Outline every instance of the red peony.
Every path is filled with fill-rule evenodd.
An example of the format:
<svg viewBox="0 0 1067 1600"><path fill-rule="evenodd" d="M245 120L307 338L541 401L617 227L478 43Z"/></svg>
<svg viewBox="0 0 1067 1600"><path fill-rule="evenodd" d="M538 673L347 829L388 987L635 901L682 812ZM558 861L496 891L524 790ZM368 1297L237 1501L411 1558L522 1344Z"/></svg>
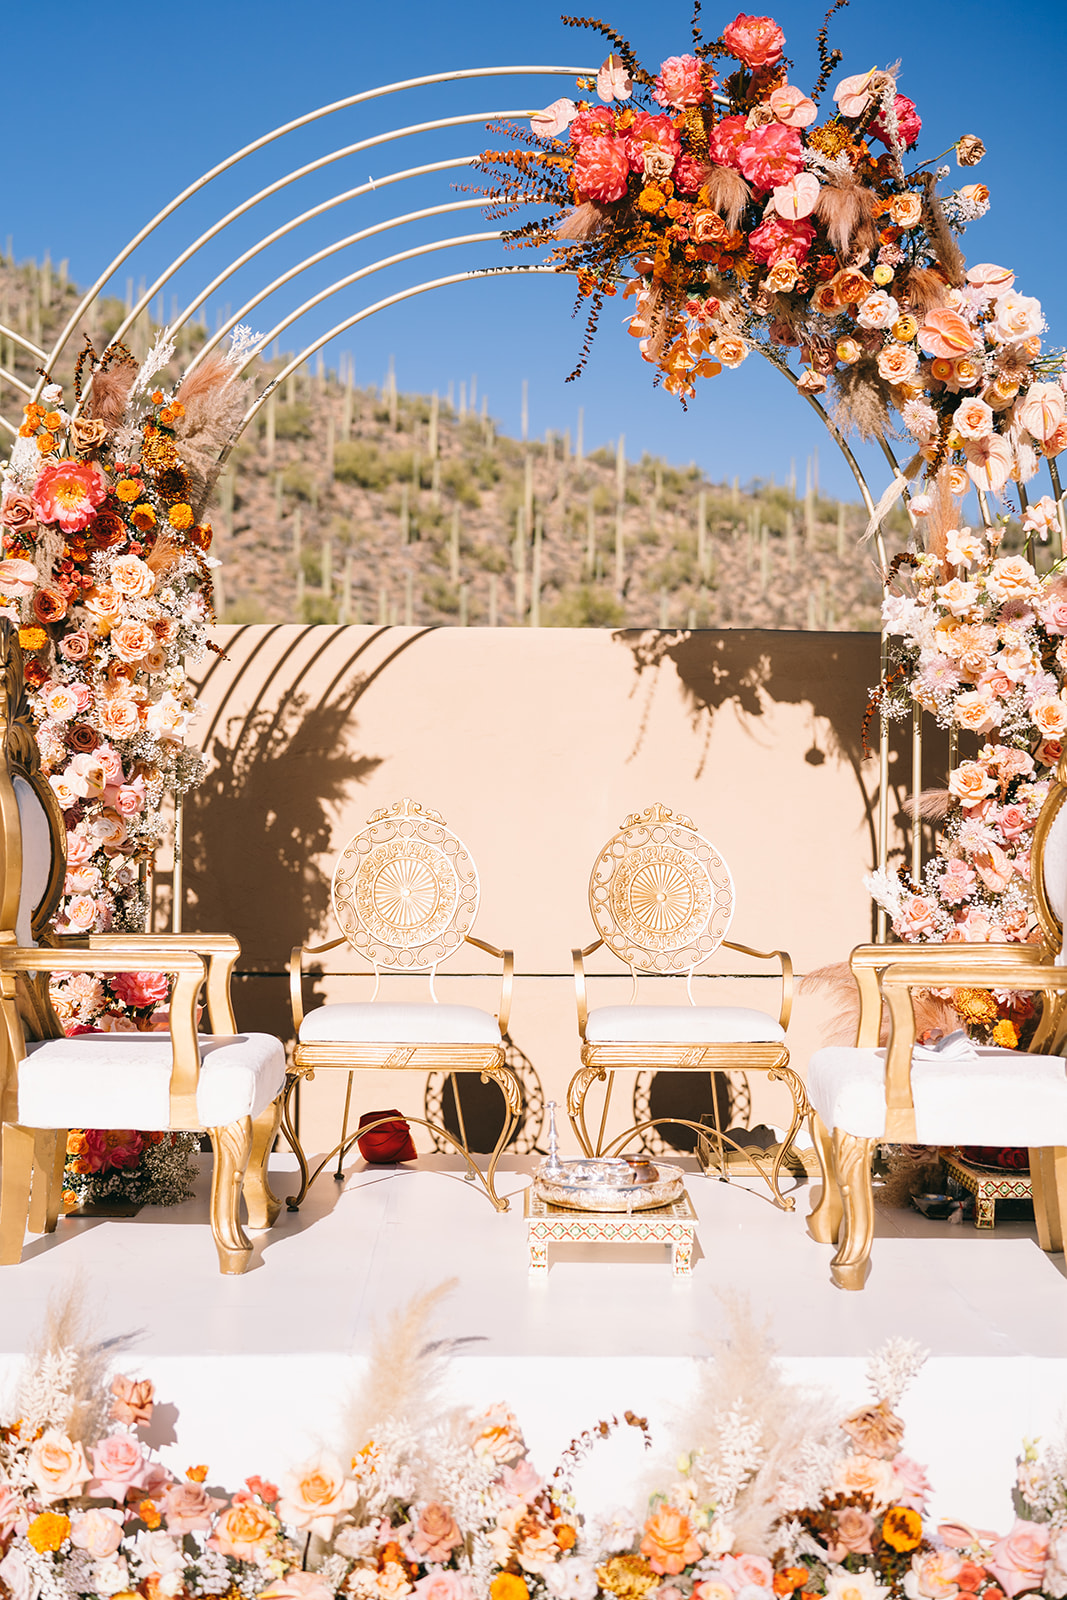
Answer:
<svg viewBox="0 0 1067 1600"><path fill-rule="evenodd" d="M615 130L614 115L611 109L604 105L588 106L578 111L570 124L569 135L572 142L579 145L589 136L613 134Z"/></svg>
<svg viewBox="0 0 1067 1600"><path fill-rule="evenodd" d="M660 72L656 78L652 98L659 104L677 109L702 103L705 98L705 87L702 77L702 64L696 56L687 55L670 57L661 64Z"/></svg>
<svg viewBox="0 0 1067 1600"><path fill-rule="evenodd" d="M88 1129L84 1135L86 1148L83 1158L91 1172L102 1172L111 1169L130 1169L137 1165L144 1147L144 1139L137 1130L104 1130Z"/></svg>
<svg viewBox="0 0 1067 1600"><path fill-rule="evenodd" d="M40 522L58 524L67 531L77 531L86 527L107 496L107 481L97 462L66 459L45 466L39 475L33 491L33 505Z"/></svg>
<svg viewBox="0 0 1067 1600"><path fill-rule="evenodd" d="M706 163L700 161L686 150L677 159L672 175L673 182L678 193L685 195L696 195L705 181L708 171Z"/></svg>
<svg viewBox="0 0 1067 1600"><path fill-rule="evenodd" d="M758 190L765 191L779 185L784 185L803 168L801 137L797 130L776 123L751 130L739 152L740 171Z"/></svg>
<svg viewBox="0 0 1067 1600"><path fill-rule="evenodd" d="M658 147L665 150L676 159L681 152L681 139L672 119L664 114L653 115L646 112L639 112L625 135L625 143L631 168L636 171L643 170L645 150L651 147Z"/></svg>
<svg viewBox="0 0 1067 1600"><path fill-rule="evenodd" d="M121 1002L132 1009L142 1010L165 1003L169 995L169 983L166 974L157 972L136 971L118 974L110 980L111 988Z"/></svg>
<svg viewBox="0 0 1067 1600"><path fill-rule="evenodd" d="M772 266L783 260L791 260L800 265L806 260L816 235L816 227L806 219L788 220L770 216L749 235L749 248L753 257Z"/></svg>
<svg viewBox="0 0 1067 1600"><path fill-rule="evenodd" d="M770 18L741 14L723 30L723 41L728 51L745 65L754 68L773 65L781 59L785 40L783 30Z"/></svg>
<svg viewBox="0 0 1067 1600"><path fill-rule="evenodd" d="M895 100L895 106L900 140L906 149L910 149L917 143L922 127L921 119L917 113L914 102L906 96L897 93ZM889 140L885 124L885 114L883 108L872 121L869 128L870 133L888 146Z"/></svg>
<svg viewBox="0 0 1067 1600"><path fill-rule="evenodd" d="M731 116L722 119L709 136L709 154L713 162L721 166L740 170L740 149L748 138L749 132L745 118L740 116Z"/></svg>
<svg viewBox="0 0 1067 1600"><path fill-rule="evenodd" d="M584 198L604 204L619 200L626 192L630 169L625 143L620 139L610 136L591 136L583 141L578 150L573 167L573 176L579 192Z"/></svg>

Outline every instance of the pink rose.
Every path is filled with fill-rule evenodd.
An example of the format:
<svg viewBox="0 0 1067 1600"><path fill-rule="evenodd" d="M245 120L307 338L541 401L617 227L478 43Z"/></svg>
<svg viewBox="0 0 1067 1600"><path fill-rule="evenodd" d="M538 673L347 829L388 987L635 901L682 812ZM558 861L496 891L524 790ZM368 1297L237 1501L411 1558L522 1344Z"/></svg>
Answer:
<svg viewBox="0 0 1067 1600"><path fill-rule="evenodd" d="M118 1550L123 1538L123 1512L110 1508L94 1508L75 1517L72 1522L70 1536L71 1542L75 1547L83 1550L95 1560L104 1560Z"/></svg>
<svg viewBox="0 0 1067 1600"><path fill-rule="evenodd" d="M750 1585L771 1590L774 1574L772 1564L766 1557L744 1554L738 1556L728 1555L723 1557L720 1564L721 1575L726 1584L736 1592Z"/></svg>
<svg viewBox="0 0 1067 1600"><path fill-rule="evenodd" d="M88 1491L91 1495L111 1498L122 1504L130 1492L144 1487L151 1464L146 1458L141 1442L128 1433L116 1433L107 1436L92 1448L94 1476Z"/></svg>
<svg viewBox="0 0 1067 1600"><path fill-rule="evenodd" d="M604 204L619 200L625 195L630 173L630 164L625 143L620 139L607 135L588 137L579 147L573 169L575 183L580 194L588 199Z"/></svg>
<svg viewBox="0 0 1067 1600"><path fill-rule="evenodd" d="M1014 804L1003 807L997 820L997 824L1005 839L1013 841L1019 838L1033 827L1033 821L1028 817L1024 808Z"/></svg>
<svg viewBox="0 0 1067 1600"><path fill-rule="evenodd" d="M639 112L626 134L624 141L630 165L634 171L643 171L646 151L650 149L659 149L675 160L681 152L681 139L672 119L668 115Z"/></svg>
<svg viewBox="0 0 1067 1600"><path fill-rule="evenodd" d="M97 761L103 766L108 786L121 785L126 781L121 758L117 751L108 743L100 743L93 752Z"/></svg>
<svg viewBox="0 0 1067 1600"><path fill-rule="evenodd" d="M802 169L803 161L800 135L795 129L776 123L751 130L739 152L739 162L741 171L757 190L764 191L786 183Z"/></svg>
<svg viewBox="0 0 1067 1600"><path fill-rule="evenodd" d="M723 41L729 53L745 65L753 68L774 65L781 59L785 40L783 30L770 18L741 14L723 30Z"/></svg>
<svg viewBox="0 0 1067 1600"><path fill-rule="evenodd" d="M749 249L755 258L772 266L783 260L790 260L800 264L806 260L817 232L815 226L806 220L788 220L771 215L749 235Z"/></svg>
<svg viewBox="0 0 1067 1600"><path fill-rule="evenodd" d="M179 1482L170 1487L165 1495L162 1508L168 1529L171 1533L183 1534L194 1531L202 1531L210 1528L215 1513L226 1503L222 1500L214 1498L207 1493L202 1484L190 1482Z"/></svg>
<svg viewBox="0 0 1067 1600"><path fill-rule="evenodd" d="M414 1594L418 1600L473 1600L473 1592L466 1577L457 1572L446 1569L442 1569L422 1577L414 1585Z"/></svg>
<svg viewBox="0 0 1067 1600"><path fill-rule="evenodd" d="M1037 605L1037 613L1049 634L1060 635L1067 634L1067 586L1053 588L1050 588Z"/></svg>
<svg viewBox="0 0 1067 1600"><path fill-rule="evenodd" d="M27 494L15 492L7 497L0 508L0 525L14 531L28 531L36 525L37 518L32 499Z"/></svg>
<svg viewBox="0 0 1067 1600"><path fill-rule="evenodd" d="M749 135L746 119L741 116L729 116L722 119L709 134L709 154L712 161L719 165L740 170L740 150L747 140Z"/></svg>
<svg viewBox="0 0 1067 1600"><path fill-rule="evenodd" d="M1041 1588L1049 1541L1049 1527L1018 1518L1009 1533L993 1545L992 1558L987 1564L1009 1599L1022 1591Z"/></svg>
<svg viewBox="0 0 1067 1600"><path fill-rule="evenodd" d="M126 817L138 814L144 809L145 802L144 783L143 778L139 777L131 784L122 786L116 791L113 803L115 808L121 816Z"/></svg>
<svg viewBox="0 0 1067 1600"><path fill-rule="evenodd" d="M0 1483L0 1543L6 1542L18 1522L24 1515L24 1509L21 1499L8 1483Z"/></svg>
<svg viewBox="0 0 1067 1600"><path fill-rule="evenodd" d="M907 895L902 899L898 915L893 922L893 930L903 939L916 940L934 932L936 927L932 905L920 895Z"/></svg>
<svg viewBox="0 0 1067 1600"><path fill-rule="evenodd" d="M523 1457L514 1468L505 1466L501 1475L501 1483L506 1493L513 1498L527 1503L532 1502L544 1487L544 1481L527 1457Z"/></svg>
<svg viewBox="0 0 1067 1600"><path fill-rule="evenodd" d="M900 1454L893 1458L892 1464L895 1476L894 1491L894 1498L898 1503L922 1513L924 1511L932 1489L923 1467L905 1455Z"/></svg>
<svg viewBox="0 0 1067 1600"><path fill-rule="evenodd" d="M134 971L119 974L110 979L112 989L121 1002L133 1009L145 1009L166 1002L169 996L169 982L166 975L158 972Z"/></svg>
<svg viewBox="0 0 1067 1600"><path fill-rule="evenodd" d="M90 647L90 642L88 634L84 628L79 628L64 636L59 642L58 648L59 652L66 660L74 662L82 661L88 658Z"/></svg>
<svg viewBox="0 0 1067 1600"><path fill-rule="evenodd" d="M705 98L706 93L702 75L702 64L696 56L686 55L667 58L661 65L652 97L658 104L678 109L691 105L699 105Z"/></svg>
<svg viewBox="0 0 1067 1600"><path fill-rule="evenodd" d="M317 1572L292 1569L284 1577L276 1579L268 1588L260 1591L261 1600L334 1600L335 1586Z"/></svg>
<svg viewBox="0 0 1067 1600"><path fill-rule="evenodd" d="M462 1543L462 1537L452 1513L447 1506L434 1502L424 1507L420 1514L412 1541L415 1551L427 1562L438 1563L447 1561L451 1550Z"/></svg>
<svg viewBox="0 0 1067 1600"><path fill-rule="evenodd" d="M83 1157L93 1172L102 1172L110 1170L127 1170L137 1165L144 1148L144 1139L138 1131L129 1129L121 1130L104 1130L92 1129L85 1132L86 1149ZM146 1463L146 1470L154 1471L150 1463ZM129 1435L114 1435L120 1437L130 1439ZM141 1488L146 1487L143 1482L136 1485ZM136 1446L136 1441L131 1441L131 1447Z"/></svg>
<svg viewBox="0 0 1067 1600"><path fill-rule="evenodd" d="M897 93L895 100L895 105L898 127L899 140L905 149L911 149L918 140L922 126L921 119L917 113L914 102L906 96ZM890 141L883 107L870 124L869 132L889 147Z"/></svg>
<svg viewBox="0 0 1067 1600"><path fill-rule="evenodd" d="M974 907L968 909L965 915L957 919L956 924L947 937L946 942L961 942L974 943L997 942L992 940L993 926L989 918Z"/></svg>

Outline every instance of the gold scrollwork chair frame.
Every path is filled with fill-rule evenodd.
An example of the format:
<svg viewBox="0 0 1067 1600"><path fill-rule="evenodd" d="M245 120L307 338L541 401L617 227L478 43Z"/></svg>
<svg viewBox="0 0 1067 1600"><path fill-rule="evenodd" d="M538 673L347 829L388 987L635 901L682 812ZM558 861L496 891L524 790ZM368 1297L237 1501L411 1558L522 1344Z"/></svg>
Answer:
<svg viewBox="0 0 1067 1600"><path fill-rule="evenodd" d="M241 947L230 935L101 934L49 943L49 925L61 897L66 871L66 828L55 794L43 775L25 695L21 653L14 627L0 620L0 1020L0 1119L2 1123L2 1171L0 1175L0 1265L19 1262L25 1233L52 1233L57 1225L63 1184L67 1127L26 1126L19 1122L19 1073L28 1045L67 1040L48 994L51 976L80 972L115 974L135 969L162 971L174 979L170 1004L172 1063L169 1088L169 1130L202 1130L197 1101L202 1061L196 1014L199 997L204 992L209 1025L216 1040L239 1042L229 991L230 977ZM273 1225L282 1204L270 1189L266 1163L280 1124L280 1093L257 1115L207 1129L215 1155L209 1216L223 1274L244 1272L253 1252L239 1215L243 1197L252 1230L266 1229ZM280 1091L283 1059L278 1041L269 1041L277 1054Z"/></svg>
<svg viewBox="0 0 1067 1600"><path fill-rule="evenodd" d="M779 1208L793 1209L794 1197L783 1195L778 1182L782 1167L810 1109L801 1078L792 1070L784 1037L792 1007L793 978L791 958L784 950L763 951L725 939L733 912L733 884L725 861L689 818L658 804L628 817L597 858L590 879L588 903L600 936L587 947L572 950L582 1065L568 1084L566 1110L585 1155L615 1155L650 1128L667 1124L686 1127L707 1138L708 1126L675 1116L644 1119L604 1143L615 1073L621 1070L740 1072L759 1071L789 1087L794 1107L790 1128L768 1167L721 1129L716 1096L712 1095L715 1123L710 1135L719 1176L728 1177L727 1147L753 1162ZM700 1014L739 1009L697 1006L691 989L694 976L720 947L760 960L778 961L782 982L782 999L776 1027L782 1037L742 1040L588 1039L590 1015L584 961L604 946L631 968L630 1007L638 1001L640 973L685 976L689 1004ZM596 1142L587 1125L584 1101L593 1082L607 1083Z"/></svg>
<svg viewBox="0 0 1067 1600"><path fill-rule="evenodd" d="M465 847L438 813L407 797L376 812L340 853L330 892L339 936L320 945L294 946L289 965L291 998L296 1045L286 1091L283 1122L300 1164L301 1187L286 1200L291 1211L299 1208L311 1184L336 1157L340 1175L343 1161L355 1141L391 1118L348 1130L353 1078L357 1070L382 1069L449 1075L461 1133L458 1139L443 1124L404 1113L407 1121L424 1127L458 1151L466 1161L466 1180L480 1184L496 1211L507 1211L509 1202L495 1191L496 1166L521 1116L522 1090L506 1062L505 1044L512 999L514 955L471 934L480 895L477 871ZM503 964L495 1039L305 1038L306 1024L319 1017L326 1026L330 1012L361 1012L361 1028L378 999L383 974L391 970L428 973L430 1001L408 1009L426 1014L436 1007L440 1016L474 1009L440 1005L434 983L440 963L465 945L473 946ZM323 1069L348 1071L341 1138L311 1172L294 1124L292 1101L298 1085ZM346 944L372 966L375 982L371 1000L353 1008L326 1005L305 1013L303 994L304 962ZM471 1072L497 1083L505 1099L505 1120L484 1174L471 1157L456 1075Z"/></svg>

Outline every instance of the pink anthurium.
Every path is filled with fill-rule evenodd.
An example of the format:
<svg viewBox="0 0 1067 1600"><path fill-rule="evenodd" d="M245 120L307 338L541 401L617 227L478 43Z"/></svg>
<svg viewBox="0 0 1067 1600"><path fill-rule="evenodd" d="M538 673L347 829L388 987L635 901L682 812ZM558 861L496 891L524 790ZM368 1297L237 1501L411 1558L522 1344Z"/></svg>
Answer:
<svg viewBox="0 0 1067 1600"><path fill-rule="evenodd" d="M821 186L815 175L809 172L801 172L788 182L773 189L772 204L778 215L789 220L798 220L809 216L813 211Z"/></svg>
<svg viewBox="0 0 1067 1600"><path fill-rule="evenodd" d="M532 131L542 137L554 138L567 129L578 111L575 102L566 98L559 98L543 110L535 113L531 118Z"/></svg>
<svg viewBox="0 0 1067 1600"><path fill-rule="evenodd" d="M876 74L877 69L873 68L864 73L844 78L834 91L834 99L838 106L841 114L848 117L859 117L866 110L872 98L871 83Z"/></svg>
<svg viewBox="0 0 1067 1600"><path fill-rule="evenodd" d="M786 126L796 128L804 128L814 122L818 114L816 104L798 88L786 84L774 90L770 95L768 102L777 120Z"/></svg>
<svg viewBox="0 0 1067 1600"><path fill-rule="evenodd" d="M606 102L629 99L632 93L633 85L630 75L619 57L611 52L597 73L597 92L602 100Z"/></svg>

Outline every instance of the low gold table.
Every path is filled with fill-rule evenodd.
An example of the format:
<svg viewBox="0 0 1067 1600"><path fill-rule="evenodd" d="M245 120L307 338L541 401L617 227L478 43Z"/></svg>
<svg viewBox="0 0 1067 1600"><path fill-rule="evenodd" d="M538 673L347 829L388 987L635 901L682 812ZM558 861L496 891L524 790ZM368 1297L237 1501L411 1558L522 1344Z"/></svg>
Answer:
<svg viewBox="0 0 1067 1600"><path fill-rule="evenodd" d="M974 1166L967 1162L957 1152L949 1155L942 1155L942 1164L948 1174L975 1197L975 1226L979 1229L993 1229L995 1225L995 1207L998 1200L1021 1199L1033 1200L1033 1187L1030 1173L1014 1169L991 1170Z"/></svg>
<svg viewBox="0 0 1067 1600"><path fill-rule="evenodd" d="M524 1191L524 1213L527 1223L527 1239L530 1275L546 1278L548 1271L548 1249L550 1244L652 1244L670 1246L673 1276L690 1277L697 1216L687 1193L683 1190L680 1197L667 1205L647 1210L600 1212L567 1208L544 1201L531 1186Z"/></svg>

